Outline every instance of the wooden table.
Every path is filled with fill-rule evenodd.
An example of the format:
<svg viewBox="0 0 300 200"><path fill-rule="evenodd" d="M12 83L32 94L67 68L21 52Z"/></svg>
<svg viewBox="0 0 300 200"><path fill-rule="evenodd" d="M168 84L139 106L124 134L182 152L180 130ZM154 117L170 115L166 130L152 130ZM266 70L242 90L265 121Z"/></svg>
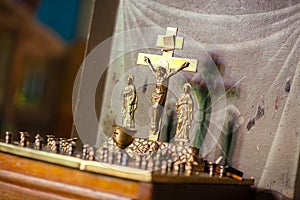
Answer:
<svg viewBox="0 0 300 200"><path fill-rule="evenodd" d="M152 174L149 179L149 174L140 174L140 178L136 177L125 177L113 171L106 169L106 173L98 173L84 170L81 165L81 170L73 166L65 166L30 158L25 156L15 155L20 153L5 152L5 148L0 148L0 199L60 199L146 199L228 199L250 199L250 188L253 183L253 179L246 179L243 181L237 181L230 178L208 177L208 174L204 173L199 176L191 176L188 178L183 176L173 175ZM142 178L143 176L145 180L138 180ZM87 161L92 162L97 164L99 162ZM4 143L4 147L8 146ZM88 163L83 164L88 166Z"/></svg>

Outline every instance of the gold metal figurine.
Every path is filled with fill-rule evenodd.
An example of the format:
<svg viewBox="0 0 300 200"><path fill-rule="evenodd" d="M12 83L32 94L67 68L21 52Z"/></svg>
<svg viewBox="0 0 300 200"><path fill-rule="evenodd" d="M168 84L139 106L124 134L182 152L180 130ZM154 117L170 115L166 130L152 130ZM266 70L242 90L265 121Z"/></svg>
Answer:
<svg viewBox="0 0 300 200"><path fill-rule="evenodd" d="M8 131L6 131L5 136L5 143L10 144L12 143L12 132Z"/></svg>
<svg viewBox="0 0 300 200"><path fill-rule="evenodd" d="M34 149L39 150L43 149L42 148L42 146L43 138L38 134L35 136Z"/></svg>
<svg viewBox="0 0 300 200"><path fill-rule="evenodd" d="M20 138L19 145L23 147L27 147L29 144L28 138L29 136L28 132L19 132L20 134Z"/></svg>
<svg viewBox="0 0 300 200"><path fill-rule="evenodd" d="M137 107L137 103L138 99L137 96L136 89L133 83L134 79L134 76L132 75L128 75L127 80L127 84L128 84L125 88L123 93L122 110L122 124L124 127L131 128L135 128L134 115L134 113Z"/></svg>
<svg viewBox="0 0 300 200"><path fill-rule="evenodd" d="M163 59L159 60L159 63L158 63L156 68L152 65L151 60L147 57L145 55L145 62L148 63L150 68L152 72L156 78L156 86L155 90L152 94L153 111L152 115L151 124L150 134L157 135L158 138L160 136L159 135L161 127L161 120L164 106L166 101L168 86L168 81L170 77L176 74L176 73L189 66L189 62L184 62L180 67L175 70L169 70L169 65L167 61L168 60Z"/></svg>

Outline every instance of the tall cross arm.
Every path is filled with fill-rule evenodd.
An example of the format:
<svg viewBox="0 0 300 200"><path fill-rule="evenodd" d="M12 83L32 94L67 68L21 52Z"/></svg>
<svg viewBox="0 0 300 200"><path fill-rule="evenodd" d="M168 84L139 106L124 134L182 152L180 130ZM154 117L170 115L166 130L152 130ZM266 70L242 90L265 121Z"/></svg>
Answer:
<svg viewBox="0 0 300 200"><path fill-rule="evenodd" d="M171 50L178 49L182 49L183 47L183 41L184 41L182 37L176 37L173 35L170 36L158 35L156 46L159 47L167 49L170 48Z"/></svg>

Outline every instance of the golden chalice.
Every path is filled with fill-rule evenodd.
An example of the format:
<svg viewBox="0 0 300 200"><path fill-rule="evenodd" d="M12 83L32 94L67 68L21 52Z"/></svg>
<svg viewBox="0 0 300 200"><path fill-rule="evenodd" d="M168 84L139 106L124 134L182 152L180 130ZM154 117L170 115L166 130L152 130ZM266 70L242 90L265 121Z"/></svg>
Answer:
<svg viewBox="0 0 300 200"><path fill-rule="evenodd" d="M132 129L116 125L113 125L113 140L119 148L124 149L130 145L133 142L135 133L138 132L134 129Z"/></svg>

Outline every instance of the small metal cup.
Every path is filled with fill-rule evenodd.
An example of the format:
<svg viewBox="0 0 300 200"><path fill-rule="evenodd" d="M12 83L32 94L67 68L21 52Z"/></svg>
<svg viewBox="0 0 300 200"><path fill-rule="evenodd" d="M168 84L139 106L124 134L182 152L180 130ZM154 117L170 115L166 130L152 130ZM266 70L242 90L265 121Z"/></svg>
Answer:
<svg viewBox="0 0 300 200"><path fill-rule="evenodd" d="M118 147L122 149L124 149L132 143L134 139L134 135L136 132L136 130L132 129L130 129L116 125L113 125L113 140Z"/></svg>

